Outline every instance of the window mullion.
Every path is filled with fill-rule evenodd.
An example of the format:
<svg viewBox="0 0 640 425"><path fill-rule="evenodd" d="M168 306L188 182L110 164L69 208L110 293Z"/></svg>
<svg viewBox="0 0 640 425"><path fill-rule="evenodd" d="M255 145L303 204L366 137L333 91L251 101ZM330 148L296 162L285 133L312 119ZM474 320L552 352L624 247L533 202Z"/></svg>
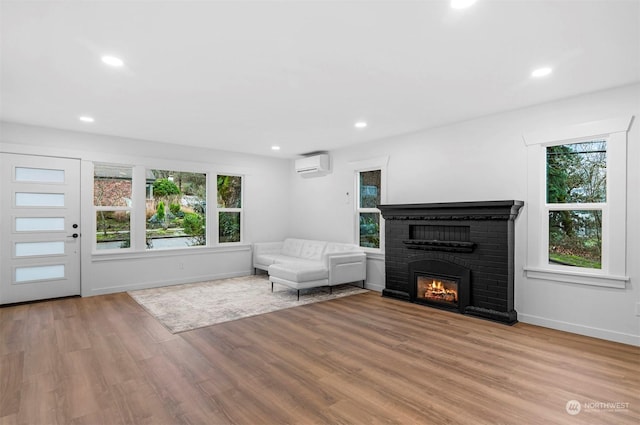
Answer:
<svg viewBox="0 0 640 425"><path fill-rule="evenodd" d="M607 206L607 203L562 203L564 204L556 203L550 204L545 204L545 208L550 211L576 210L601 210Z"/></svg>

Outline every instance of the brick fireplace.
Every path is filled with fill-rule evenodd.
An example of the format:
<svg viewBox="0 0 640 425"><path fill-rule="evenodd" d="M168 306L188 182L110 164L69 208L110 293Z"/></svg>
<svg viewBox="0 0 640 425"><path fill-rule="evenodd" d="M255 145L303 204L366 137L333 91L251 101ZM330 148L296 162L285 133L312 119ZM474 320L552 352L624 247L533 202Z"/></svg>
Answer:
<svg viewBox="0 0 640 425"><path fill-rule="evenodd" d="M395 298L429 306L481 317L509 324L517 323L517 314L514 308L514 223L523 204L521 200L499 201L384 205L378 205L385 220L385 261L386 281L383 296Z"/></svg>

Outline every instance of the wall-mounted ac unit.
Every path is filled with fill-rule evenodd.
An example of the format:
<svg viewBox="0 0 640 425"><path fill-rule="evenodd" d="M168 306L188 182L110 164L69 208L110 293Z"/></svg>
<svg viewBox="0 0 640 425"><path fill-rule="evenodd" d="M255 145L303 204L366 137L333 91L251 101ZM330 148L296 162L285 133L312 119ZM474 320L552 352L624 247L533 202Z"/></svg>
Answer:
<svg viewBox="0 0 640 425"><path fill-rule="evenodd" d="M330 172L329 165L329 154L318 154L298 159L295 162L295 169L296 173L305 177L319 176L328 174Z"/></svg>

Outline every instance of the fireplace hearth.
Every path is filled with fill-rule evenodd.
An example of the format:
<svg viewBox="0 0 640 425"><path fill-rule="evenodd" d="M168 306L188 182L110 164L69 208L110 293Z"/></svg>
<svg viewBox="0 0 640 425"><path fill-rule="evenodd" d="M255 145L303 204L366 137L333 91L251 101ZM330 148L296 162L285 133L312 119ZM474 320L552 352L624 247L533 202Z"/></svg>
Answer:
<svg viewBox="0 0 640 425"><path fill-rule="evenodd" d="M386 281L383 296L400 299L427 306L481 317L509 324L517 323L517 314L514 308L514 222L523 204L522 200L448 203L387 205L378 205L385 220L385 261Z"/></svg>

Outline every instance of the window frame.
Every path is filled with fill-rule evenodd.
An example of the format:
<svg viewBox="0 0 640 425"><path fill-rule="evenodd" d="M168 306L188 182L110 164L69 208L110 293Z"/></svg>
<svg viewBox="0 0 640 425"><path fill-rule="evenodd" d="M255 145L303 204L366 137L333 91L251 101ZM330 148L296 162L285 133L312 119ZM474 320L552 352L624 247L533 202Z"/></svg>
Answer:
<svg viewBox="0 0 640 425"><path fill-rule="evenodd" d="M153 169L202 174L206 175L206 201L209 205L211 199L216 199L217 185L213 185L211 180L216 174L231 175L231 173L219 173L214 169L204 166L199 166L181 162L147 162L135 164L94 160L87 160L86 178L91 177L92 181L91 188L84 194L91 199L92 216L91 249L92 261L107 261L114 258L143 258L173 255L177 252L185 253L190 252L201 252L205 250L218 250L227 248L231 243L217 244L217 238L213 238L217 233L217 217L213 215L215 210L208 205L206 210L206 245L150 249L146 249L146 202L147 198L146 183L146 172ZM127 207L95 206L93 200L95 165L105 165L119 167L130 167L132 171L132 182L131 205ZM130 248L108 249L97 249L97 239L95 233L97 223L96 214L97 210L110 211L130 211ZM233 250L239 249L240 243L233 243ZM236 173L232 175L240 175Z"/></svg>
<svg viewBox="0 0 640 425"><path fill-rule="evenodd" d="M587 142L604 141L607 145L607 154L609 150L609 137L598 137L588 139L568 142L566 141L552 142L543 144L545 156L544 187L544 196L545 200L542 213L545 218L543 221L542 237L542 246L545 252L548 267L553 270L585 272L598 271L609 271L609 248L610 238L608 237L611 230L609 223L610 189L609 176L610 178L610 155L606 155L606 193L604 202L593 203L549 203L547 193L548 189L547 172L547 168L548 164L546 154L547 147L575 144ZM549 263L549 213L553 211L601 211L602 216L601 241L601 269L574 266L568 266Z"/></svg>
<svg viewBox="0 0 640 425"><path fill-rule="evenodd" d="M625 288L629 278L626 274L626 202L627 186L626 177L627 157L626 153L627 133L633 117L620 117L548 130L524 135L528 156L528 187L527 260L524 270L526 276L530 278L587 285L617 288ZM547 147L592 141L604 139L607 143L607 177L606 200L602 203L547 203ZM549 212L556 210L602 210L602 248L600 269L550 264L548 260L549 246Z"/></svg>
<svg viewBox="0 0 640 425"><path fill-rule="evenodd" d="M144 177L138 185L141 189L141 193L144 193L144 202L141 207L144 209L144 250L148 252L154 252L174 249L178 250L189 249L196 249L213 246L210 242L209 219L209 213L207 205L209 201L210 192L209 188L210 182L210 172L205 170L195 170L191 169L187 171L184 167L172 165L174 166L146 166L142 167L141 171ZM148 198L147 185L147 178L148 172L155 170L169 172L196 174L200 174L204 175L205 181L205 220L205 237L206 243L202 245L159 248L149 248L147 245L147 233L149 229L146 217L146 202L153 199L153 189L151 193L152 197ZM170 210L170 203L164 206L167 212Z"/></svg>
<svg viewBox="0 0 640 425"><path fill-rule="evenodd" d="M360 208L360 173L372 171L380 170L380 203L385 205L387 197L386 180L388 157L381 157L368 160L353 162L350 163L354 172L354 190L355 198L353 203L354 207L354 243L368 253L384 253L385 239L385 221L382 216L381 211L377 208ZM360 246L360 213L376 213L379 217L379 248L366 247Z"/></svg>
<svg viewBox="0 0 640 425"><path fill-rule="evenodd" d="M93 161L91 171L92 178L91 197L91 204L93 208L92 221L91 225L92 231L92 249L93 253L105 254L129 252L134 250L135 221L136 215L134 206L135 202L136 188L134 176L135 172L135 166L130 164L120 164L97 161ZM95 205L94 196L95 198L95 171L96 165L101 166L108 166L122 168L130 168L131 172L131 195L129 205L125 206ZM120 212L118 211L128 212L129 218L129 247L125 248L116 248L98 249L97 230L98 221L97 214L101 212Z"/></svg>
<svg viewBox="0 0 640 425"><path fill-rule="evenodd" d="M215 203L216 207L215 212L215 223L212 227L212 232L215 232L215 240L217 245L222 246L240 245L244 243L244 208L245 202L244 198L245 194L245 177L243 174L233 173L217 172L215 175ZM218 207L218 188L217 181L219 176L241 177L241 185L240 208L222 208ZM232 242L220 242L219 225L220 212L236 212L240 213L240 240Z"/></svg>

